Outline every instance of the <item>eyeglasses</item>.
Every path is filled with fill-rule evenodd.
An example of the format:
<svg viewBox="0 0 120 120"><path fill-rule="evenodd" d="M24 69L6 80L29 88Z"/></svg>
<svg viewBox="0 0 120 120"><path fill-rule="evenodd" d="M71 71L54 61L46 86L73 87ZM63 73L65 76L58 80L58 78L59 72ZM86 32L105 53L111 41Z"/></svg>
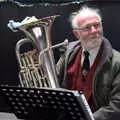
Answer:
<svg viewBox="0 0 120 120"><path fill-rule="evenodd" d="M101 23L96 23L94 24L90 24L82 27L76 28L73 29L75 30L88 31L90 31L93 26L96 30L97 29L101 27Z"/></svg>

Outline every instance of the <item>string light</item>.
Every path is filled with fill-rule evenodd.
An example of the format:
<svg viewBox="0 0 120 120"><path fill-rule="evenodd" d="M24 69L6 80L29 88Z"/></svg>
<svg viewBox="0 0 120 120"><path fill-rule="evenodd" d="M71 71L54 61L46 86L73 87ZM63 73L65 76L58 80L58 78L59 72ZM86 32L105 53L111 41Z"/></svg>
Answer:
<svg viewBox="0 0 120 120"><path fill-rule="evenodd" d="M25 0L23 0L23 3L22 0L18 1L20 0L0 0L0 2L9 2L14 3L20 6L21 7L25 7L40 6L45 6L45 7L49 6L47 7L52 6L57 6L55 7L61 6L65 6L69 5L78 4L90 1L94 1L92 0L63 0L65 1L62 0L58 2L58 0L56 3L56 0L52 1L54 0L32 0L34 1L29 0L31 1L29 2Z"/></svg>

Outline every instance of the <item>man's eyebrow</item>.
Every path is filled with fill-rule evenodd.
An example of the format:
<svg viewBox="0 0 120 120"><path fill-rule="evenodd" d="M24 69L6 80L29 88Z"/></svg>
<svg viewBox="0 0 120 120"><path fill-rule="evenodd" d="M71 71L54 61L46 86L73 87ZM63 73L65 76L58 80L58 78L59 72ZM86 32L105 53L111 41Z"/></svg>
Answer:
<svg viewBox="0 0 120 120"><path fill-rule="evenodd" d="M80 28L73 28L73 30L82 30L82 27L78 27Z"/></svg>

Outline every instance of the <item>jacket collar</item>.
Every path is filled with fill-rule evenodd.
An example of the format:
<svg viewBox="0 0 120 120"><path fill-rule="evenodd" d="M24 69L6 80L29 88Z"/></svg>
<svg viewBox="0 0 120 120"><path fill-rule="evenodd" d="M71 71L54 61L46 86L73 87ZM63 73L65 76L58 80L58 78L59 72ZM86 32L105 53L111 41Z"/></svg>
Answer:
<svg viewBox="0 0 120 120"><path fill-rule="evenodd" d="M98 63L97 71L99 71L103 65L107 62L109 65L113 54L112 53L112 47L109 41L105 38L103 38L101 46L100 50L101 48L102 52L99 64Z"/></svg>
<svg viewBox="0 0 120 120"><path fill-rule="evenodd" d="M107 60L109 64L111 57L112 59L112 47L110 42L104 37L102 39L102 43L100 49L102 50L102 54L101 59L98 66L97 70L99 70ZM66 60L68 61L68 65L72 60L73 58L77 53L78 51L81 47L80 40L79 40L69 43L68 48L66 52Z"/></svg>

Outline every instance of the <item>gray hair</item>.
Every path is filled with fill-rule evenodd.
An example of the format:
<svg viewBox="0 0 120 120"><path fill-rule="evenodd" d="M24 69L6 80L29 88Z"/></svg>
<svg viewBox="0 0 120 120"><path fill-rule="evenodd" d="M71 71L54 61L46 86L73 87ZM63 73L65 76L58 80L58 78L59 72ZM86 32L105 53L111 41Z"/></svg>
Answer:
<svg viewBox="0 0 120 120"><path fill-rule="evenodd" d="M69 20L73 29L78 27L75 21L78 16L81 17L87 16L90 15L94 15L98 16L98 17L101 22L102 18L100 14L100 10L99 9L91 8L85 5L86 6L82 6L77 12L73 12L70 16Z"/></svg>

